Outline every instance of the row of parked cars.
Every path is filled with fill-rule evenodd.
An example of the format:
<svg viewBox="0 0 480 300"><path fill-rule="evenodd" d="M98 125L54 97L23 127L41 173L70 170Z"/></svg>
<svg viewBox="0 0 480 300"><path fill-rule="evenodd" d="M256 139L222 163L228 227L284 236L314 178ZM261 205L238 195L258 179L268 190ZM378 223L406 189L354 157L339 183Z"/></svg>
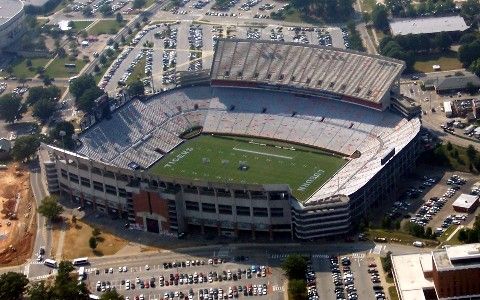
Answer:
<svg viewBox="0 0 480 300"><path fill-rule="evenodd" d="M373 289L375 294L375 298L378 300L385 300L386 298L385 294L382 287L380 278L379 273L377 269L377 265L374 263L370 263L368 267L369 267L368 272L370 274L372 283L374 284Z"/></svg>
<svg viewBox="0 0 480 300"><path fill-rule="evenodd" d="M261 35L261 34L258 28L254 28L250 27L248 28L247 29L246 38L249 39L260 39Z"/></svg>
<svg viewBox="0 0 480 300"><path fill-rule="evenodd" d="M271 29L270 35L270 39L275 41L279 41L283 42L284 40L283 27L279 27L281 26L274 28Z"/></svg>
<svg viewBox="0 0 480 300"><path fill-rule="evenodd" d="M307 265L305 277L306 277L307 285L307 292L308 300L319 300L319 297L316 284L316 276L311 264L309 260Z"/></svg>
<svg viewBox="0 0 480 300"><path fill-rule="evenodd" d="M0 94L1 94L5 91L7 87L7 83L4 82L0 82Z"/></svg>
<svg viewBox="0 0 480 300"><path fill-rule="evenodd" d="M349 41L349 34L347 29L345 28L341 28L343 40L344 40L344 45L346 49L349 49L350 48Z"/></svg>
<svg viewBox="0 0 480 300"><path fill-rule="evenodd" d="M332 47L332 38L330 34L327 30L323 29L321 29L316 31L318 40L319 41L319 45Z"/></svg>
<svg viewBox="0 0 480 300"><path fill-rule="evenodd" d="M348 295L348 299L355 300L359 297L356 293L356 289L354 285L354 278L350 268L351 263L349 257L342 257L341 262L337 256L330 256L330 267L332 275L332 279L335 286L335 294L337 300L347 300L345 290L347 290ZM342 270L339 268L341 263ZM345 273L342 277L342 271Z"/></svg>

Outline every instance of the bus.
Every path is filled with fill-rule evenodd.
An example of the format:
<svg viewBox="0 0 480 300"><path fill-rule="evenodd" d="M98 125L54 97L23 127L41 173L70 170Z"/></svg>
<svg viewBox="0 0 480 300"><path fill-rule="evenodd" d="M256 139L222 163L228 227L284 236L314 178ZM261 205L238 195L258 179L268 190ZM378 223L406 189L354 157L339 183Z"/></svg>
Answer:
<svg viewBox="0 0 480 300"><path fill-rule="evenodd" d="M83 258L78 258L74 259L72 263L73 263L74 266L78 266L85 265L89 264L88 259L88 257L81 257Z"/></svg>
<svg viewBox="0 0 480 300"><path fill-rule="evenodd" d="M57 266L57 262L55 260L49 259L45 259L44 261L44 265L48 266L49 267L56 268Z"/></svg>
<svg viewBox="0 0 480 300"><path fill-rule="evenodd" d="M74 76L69 78L69 83L73 83L71 82L79 77L78 76Z"/></svg>
<svg viewBox="0 0 480 300"><path fill-rule="evenodd" d="M79 268L78 273L78 280L81 281L85 278L86 273L85 270L85 266L84 268L83 266Z"/></svg>

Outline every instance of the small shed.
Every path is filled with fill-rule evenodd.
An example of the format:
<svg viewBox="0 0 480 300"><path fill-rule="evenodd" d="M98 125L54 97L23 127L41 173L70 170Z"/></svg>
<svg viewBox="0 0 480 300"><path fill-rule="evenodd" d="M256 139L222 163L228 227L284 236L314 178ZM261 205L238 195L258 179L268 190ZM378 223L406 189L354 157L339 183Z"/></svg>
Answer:
<svg viewBox="0 0 480 300"><path fill-rule="evenodd" d="M466 213L470 213L474 212L478 205L478 195L461 194L453 203L452 205L455 211L458 212Z"/></svg>

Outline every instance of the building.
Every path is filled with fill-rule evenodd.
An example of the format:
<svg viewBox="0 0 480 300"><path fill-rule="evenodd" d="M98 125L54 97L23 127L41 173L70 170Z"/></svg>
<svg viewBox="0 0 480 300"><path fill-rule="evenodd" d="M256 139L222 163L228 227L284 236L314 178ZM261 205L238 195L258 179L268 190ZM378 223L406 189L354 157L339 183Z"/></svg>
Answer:
<svg viewBox="0 0 480 300"><path fill-rule="evenodd" d="M443 17L431 17L423 18L403 19L395 20L390 23L390 28L392 35L397 36L397 35L420 34L432 34L442 32L455 33L459 33L465 31L470 27L466 25L464 18L460 16L447 16Z"/></svg>
<svg viewBox="0 0 480 300"><path fill-rule="evenodd" d="M42 143L41 166L50 191L63 193L74 201L103 213L123 217L144 230L152 232L191 232L201 234L211 233L230 236L269 237L284 236L301 239L315 239L348 234L354 224L374 206L393 195L403 176L415 167L421 121L415 117L408 119L390 109L390 94L398 88L396 84L404 65L398 61L356 52L318 46L228 39L219 41L209 77L202 75L205 81L191 80L187 74L181 75L187 87L180 87L151 96L146 100L133 99L114 110L110 118L88 125L78 137L79 147L72 152ZM188 142L182 135L192 128L201 128L202 134L253 137L281 141L316 148L345 159L346 163L304 198L294 196L299 188L280 182L252 183L214 178L202 179L180 174L173 176L159 175L152 172L152 167L166 158L176 149ZM306 176L305 185L313 184L321 173ZM267 50L274 46L277 57L273 62ZM182 153L172 160L180 159L189 153ZM245 49L248 56L233 50ZM256 75L255 66L264 71ZM303 57L309 57L314 61L310 63ZM357 72L361 67L368 72ZM316 64L322 58L324 64ZM240 71L245 78L238 77Z"/></svg>
<svg viewBox="0 0 480 300"><path fill-rule="evenodd" d="M399 296L400 300L469 299L478 299L480 296L480 285L478 285L478 278L480 278L480 244L469 244L458 246L447 246L446 249L436 250L429 253L398 255L392 255L392 267L394 278Z"/></svg>
<svg viewBox="0 0 480 300"><path fill-rule="evenodd" d="M453 93L460 92L467 90L471 84L472 86L479 88L480 86L480 78L474 74L466 71L463 71L455 74L439 75L434 77L430 76L422 82L426 89L433 89L439 94Z"/></svg>
<svg viewBox="0 0 480 300"><path fill-rule="evenodd" d="M23 34L25 29L24 20L25 19L24 6L23 2L19 0L3 0L0 4L0 50L8 46L18 39Z"/></svg>
<svg viewBox="0 0 480 300"><path fill-rule="evenodd" d="M478 205L478 195L461 194L453 203L452 205L455 211L465 213L471 213L475 211Z"/></svg>

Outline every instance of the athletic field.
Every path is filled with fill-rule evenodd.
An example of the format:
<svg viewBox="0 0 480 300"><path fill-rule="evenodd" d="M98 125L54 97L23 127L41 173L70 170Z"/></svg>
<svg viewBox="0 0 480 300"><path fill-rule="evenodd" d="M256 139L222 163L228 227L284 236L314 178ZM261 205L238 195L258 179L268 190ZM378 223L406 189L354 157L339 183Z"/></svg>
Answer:
<svg viewBox="0 0 480 300"><path fill-rule="evenodd" d="M216 182L233 182L255 184L288 184L292 190L293 195L300 201L304 201L338 170L346 163L344 159L324 153L315 149L267 140L206 135L202 135L182 144L155 164L149 171L155 174L173 177L183 177L195 180L202 180Z"/></svg>

